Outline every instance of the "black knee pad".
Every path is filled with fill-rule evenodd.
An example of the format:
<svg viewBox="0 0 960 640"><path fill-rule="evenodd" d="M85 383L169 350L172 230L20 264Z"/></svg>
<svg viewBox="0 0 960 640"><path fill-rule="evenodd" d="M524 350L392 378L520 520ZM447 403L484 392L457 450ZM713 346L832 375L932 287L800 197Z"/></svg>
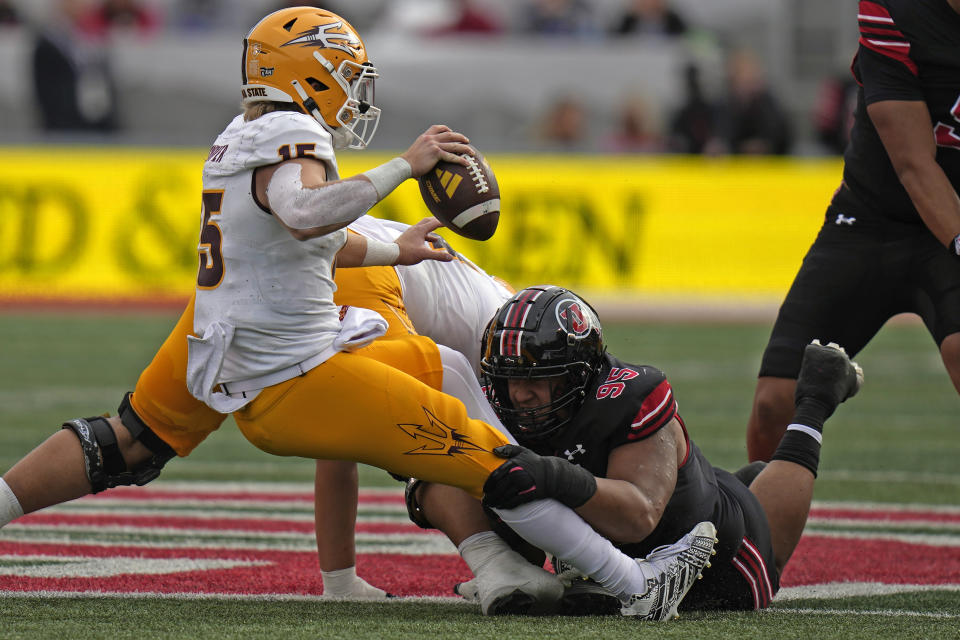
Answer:
<svg viewBox="0 0 960 640"><path fill-rule="evenodd" d="M129 392L121 404L119 410L121 422L130 433L153 453L152 458L133 470L128 470L127 465L120 451L117 439L108 421L103 417L78 418L65 422L61 428L70 429L79 437L84 456L87 476L91 484L92 493L98 493L111 487L133 485L142 486L156 478L167 461L176 455L172 448L153 433L129 405Z"/></svg>
<svg viewBox="0 0 960 640"><path fill-rule="evenodd" d="M414 478L409 478L405 487L405 502L409 518L415 524L421 528L426 529L434 529L435 527L430 523L422 509L416 494L418 488L424 484L421 480Z"/></svg>
<svg viewBox="0 0 960 640"><path fill-rule="evenodd" d="M104 417L99 417L77 418L63 423L62 428L72 430L79 438L85 461L86 474L91 484L92 493L97 493L116 485L110 485L109 477L126 471L126 464L120 452L115 435L108 421Z"/></svg>

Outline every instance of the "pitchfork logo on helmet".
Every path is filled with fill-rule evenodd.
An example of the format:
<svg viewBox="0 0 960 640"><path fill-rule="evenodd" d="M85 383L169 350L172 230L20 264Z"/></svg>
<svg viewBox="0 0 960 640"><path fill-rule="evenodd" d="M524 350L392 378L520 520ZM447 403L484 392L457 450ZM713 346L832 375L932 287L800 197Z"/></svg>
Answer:
<svg viewBox="0 0 960 640"><path fill-rule="evenodd" d="M377 77L376 69L369 60L362 40L350 24L334 13L313 7L294 7L274 12L264 18L251 29L244 41L241 96L244 104L260 101L272 101L294 103L320 123L332 135L335 148L364 149L372 139L379 121L380 111L374 104L374 82Z"/></svg>
<svg viewBox="0 0 960 640"><path fill-rule="evenodd" d="M363 44L355 34L349 32L343 33L344 21L340 21L332 23L313 27L306 31L301 32L299 36L283 44L282 46L289 46L297 44L304 46L313 46L324 48L337 49L354 57L363 50Z"/></svg>

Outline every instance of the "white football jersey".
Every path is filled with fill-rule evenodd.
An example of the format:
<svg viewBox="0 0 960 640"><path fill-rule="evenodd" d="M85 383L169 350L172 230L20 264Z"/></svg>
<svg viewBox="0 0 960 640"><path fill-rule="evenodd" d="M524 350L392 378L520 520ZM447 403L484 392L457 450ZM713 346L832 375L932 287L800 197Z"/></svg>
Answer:
<svg viewBox="0 0 960 640"><path fill-rule="evenodd" d="M228 323L236 329L226 351L217 383L253 378L294 365L330 347L340 327L338 309L333 303L333 260L346 239L346 229L300 242L255 200L253 175L256 168L299 157L313 157L326 162L328 180L339 179L330 135L310 116L287 111L269 113L247 123L238 115L216 140L203 169L203 205L194 329L200 336L212 322Z"/></svg>
<svg viewBox="0 0 960 640"><path fill-rule="evenodd" d="M415 265L403 265L394 267L401 283L403 300L408 315L418 333L464 354L478 373L479 368L481 341L486 325L500 307L513 294L506 287L466 258L459 255L453 262L425 261ZM397 222L364 216L348 226L352 230L367 237L390 243L410 226Z"/></svg>

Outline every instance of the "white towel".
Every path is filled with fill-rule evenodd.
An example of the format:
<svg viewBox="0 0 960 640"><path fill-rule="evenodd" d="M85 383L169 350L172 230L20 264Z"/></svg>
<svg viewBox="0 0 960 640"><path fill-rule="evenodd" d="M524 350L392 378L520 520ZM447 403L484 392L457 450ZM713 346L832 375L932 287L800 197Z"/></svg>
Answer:
<svg viewBox="0 0 960 640"><path fill-rule="evenodd" d="M341 328L333 344L336 351L354 351L367 345L385 334L389 326L387 322L378 312L364 308L345 305L341 309Z"/></svg>
<svg viewBox="0 0 960 640"><path fill-rule="evenodd" d="M248 393L247 397L235 398L214 389L218 382L225 355L234 334L234 327L226 322L214 322L207 326L201 339L188 334L187 386L192 395L220 413L228 414L238 410L247 404L256 396L256 392Z"/></svg>

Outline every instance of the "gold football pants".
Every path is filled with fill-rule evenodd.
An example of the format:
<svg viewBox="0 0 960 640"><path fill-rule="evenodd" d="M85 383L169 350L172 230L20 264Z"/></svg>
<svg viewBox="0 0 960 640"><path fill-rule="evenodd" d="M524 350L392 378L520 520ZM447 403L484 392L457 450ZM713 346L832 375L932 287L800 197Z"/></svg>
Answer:
<svg viewBox="0 0 960 640"><path fill-rule="evenodd" d="M377 359L356 353L339 353L306 374L262 390L250 404L233 414L238 426L250 442L263 450L276 455L352 460L383 468L398 474L460 487L479 498L487 475L505 461L491 453L492 449L510 442L497 429L481 421L470 419L462 402L438 391L411 375L381 361L393 359L388 352L405 350L404 339L378 341L373 345L381 350Z"/></svg>
<svg viewBox="0 0 960 640"><path fill-rule="evenodd" d="M187 335L193 334L194 302L192 297L178 322L138 381L131 397L131 404L141 419L180 456L186 456L211 433L220 427L226 416L213 410L190 394L186 387ZM387 320L389 327L384 337L356 353L381 360L410 374L438 390L442 382L442 371L436 346L428 339L417 337L403 305L401 285L394 269L390 267L366 267L360 268L338 269L336 275L338 287L335 297L336 304L365 307L376 310ZM387 338L404 338L404 347L380 348L380 343Z"/></svg>

